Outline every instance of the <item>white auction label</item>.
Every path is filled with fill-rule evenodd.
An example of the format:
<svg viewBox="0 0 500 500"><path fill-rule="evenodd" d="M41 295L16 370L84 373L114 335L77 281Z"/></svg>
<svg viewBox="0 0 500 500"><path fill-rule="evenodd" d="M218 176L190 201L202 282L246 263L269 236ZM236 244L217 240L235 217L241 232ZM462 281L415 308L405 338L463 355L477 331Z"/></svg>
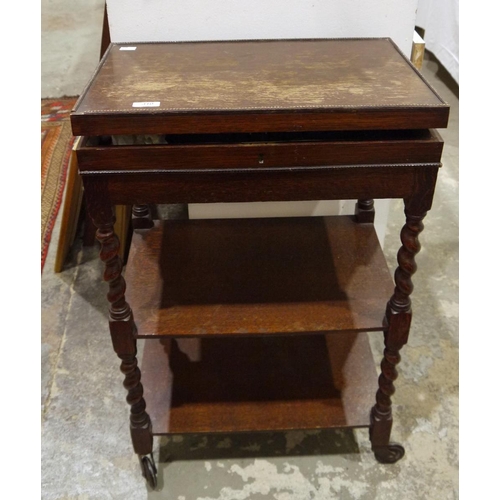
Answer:
<svg viewBox="0 0 500 500"><path fill-rule="evenodd" d="M136 47L134 46L127 46L125 47L120 47L119 51L135 51L136 49Z"/></svg>
<svg viewBox="0 0 500 500"><path fill-rule="evenodd" d="M158 107L160 106L160 102L133 102L132 107L136 108L141 107Z"/></svg>

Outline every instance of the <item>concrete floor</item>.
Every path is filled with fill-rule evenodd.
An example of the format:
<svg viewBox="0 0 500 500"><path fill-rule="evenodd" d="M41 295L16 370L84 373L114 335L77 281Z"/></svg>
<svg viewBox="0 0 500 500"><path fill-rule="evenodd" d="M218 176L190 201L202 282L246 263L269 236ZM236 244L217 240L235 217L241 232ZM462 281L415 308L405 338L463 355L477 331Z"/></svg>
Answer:
<svg viewBox="0 0 500 500"><path fill-rule="evenodd" d="M73 0L69 3L65 0L42 0L41 5L41 97L52 97L75 96L79 95L92 74L99 60L104 3L104 0Z"/></svg>
<svg viewBox="0 0 500 500"><path fill-rule="evenodd" d="M404 443L406 456L395 465L379 465L370 450L367 430L348 432L322 431L213 436L201 435L155 439L155 456L159 470L159 491L149 491L140 475L138 462L132 450L128 430L128 412L118 360L112 350L107 324L106 286L101 281L102 268L96 248L85 248L77 241L64 271L57 275L52 272L60 222L58 218L42 279L42 496L46 500L78 499L264 500L399 499L449 500L458 498L458 106L457 89L435 62L427 58L423 73L452 108L449 128L441 132L446 144L433 208L425 219L426 228L421 236L422 250L417 257L419 269L414 278L414 320L408 345L403 349L394 403L393 440ZM63 14L63 1L43 0L42 96L78 95L93 71L99 52L101 2L84 2L90 13L82 34L74 29L79 23L76 16ZM399 231L404 222L402 203L392 201L384 251L393 270L399 242ZM383 354L381 334L371 334L372 348L377 364ZM57 23L49 17L57 11Z"/></svg>

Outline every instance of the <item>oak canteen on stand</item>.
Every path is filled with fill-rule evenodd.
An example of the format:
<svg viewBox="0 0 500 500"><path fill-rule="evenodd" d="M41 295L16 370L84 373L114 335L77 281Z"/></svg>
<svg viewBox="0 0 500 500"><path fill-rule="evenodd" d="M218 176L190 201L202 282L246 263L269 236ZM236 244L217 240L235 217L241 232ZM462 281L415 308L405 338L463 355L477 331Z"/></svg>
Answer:
<svg viewBox="0 0 500 500"><path fill-rule="evenodd" d="M149 486L157 487L157 471L152 455L154 434L367 427L374 455L382 463L394 463L404 455L403 447L390 441L394 387L401 350L410 333L412 280L423 219L431 206L444 143L434 129L447 127L449 108L389 38L111 44L71 115L73 134L83 137L77 150L78 163L104 264L104 279L109 285L109 325L113 346L120 360L129 406L132 443ZM151 220L150 204L358 199L355 216L212 220ZM403 198L406 217L393 281L374 230L374 198ZM120 242L113 231L113 205L133 205L134 230L126 272L127 294L119 254ZM386 347L378 380L366 333L383 332ZM199 340L196 355L185 349L183 338ZM145 339L144 356L139 370L137 356L137 339Z"/></svg>

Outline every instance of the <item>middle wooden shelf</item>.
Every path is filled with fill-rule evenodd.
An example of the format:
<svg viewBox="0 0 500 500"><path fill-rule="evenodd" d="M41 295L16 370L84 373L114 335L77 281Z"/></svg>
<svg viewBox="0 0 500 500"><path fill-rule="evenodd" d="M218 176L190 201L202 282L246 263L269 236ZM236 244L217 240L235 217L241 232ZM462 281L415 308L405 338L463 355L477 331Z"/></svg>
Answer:
<svg viewBox="0 0 500 500"><path fill-rule="evenodd" d="M386 304L393 291L393 282L373 225L357 223L351 216L326 217L156 221L152 229L135 231L126 268L127 299L132 308L139 338L169 337L246 336L380 331L384 329L383 321Z"/></svg>

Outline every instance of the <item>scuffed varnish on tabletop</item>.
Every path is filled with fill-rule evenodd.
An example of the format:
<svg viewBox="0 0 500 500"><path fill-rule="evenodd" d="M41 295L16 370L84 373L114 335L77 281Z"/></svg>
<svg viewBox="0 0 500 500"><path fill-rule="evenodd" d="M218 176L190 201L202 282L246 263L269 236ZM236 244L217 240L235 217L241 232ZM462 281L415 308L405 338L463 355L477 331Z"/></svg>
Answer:
<svg viewBox="0 0 500 500"><path fill-rule="evenodd" d="M443 104L388 40L381 40L367 44L362 41L294 41L282 41L268 45L249 41L244 43L156 44L138 45L137 51L120 51L118 46L110 52L93 84L80 107L82 112L110 112L129 111L133 102L162 102L155 111L182 111L294 109L349 107L377 106L433 106Z"/></svg>
<svg viewBox="0 0 500 500"><path fill-rule="evenodd" d="M160 100L162 109L213 109L217 108L224 109L232 108L237 109L251 107L274 108L299 106L342 106L348 101L350 105L368 105L373 102L373 95L382 95L384 104L401 104L408 94L408 89L399 79L392 79L389 86L385 85L375 70L366 69L347 78L339 72L338 63L304 66L316 76L313 81L300 81L299 76L294 69L261 70L245 80L241 80L241 74L237 72L216 70L210 75L200 72L189 79L184 75L174 72L166 74L161 80L152 79L150 73L140 68L135 68L134 72L124 77L122 86L118 89L114 87L102 88L109 98L117 97L126 102ZM405 104L414 105L409 99ZM397 76L397 64L393 72ZM391 72L391 68L386 68L386 72ZM141 73L144 78L137 78Z"/></svg>

